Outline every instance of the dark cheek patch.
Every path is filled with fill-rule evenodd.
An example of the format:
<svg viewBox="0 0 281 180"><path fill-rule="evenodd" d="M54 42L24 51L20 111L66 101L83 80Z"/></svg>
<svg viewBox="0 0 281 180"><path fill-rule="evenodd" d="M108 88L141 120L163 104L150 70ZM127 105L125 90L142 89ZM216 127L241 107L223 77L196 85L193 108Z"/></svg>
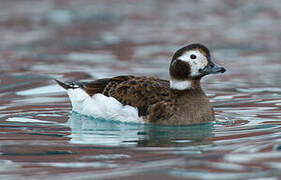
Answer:
<svg viewBox="0 0 281 180"><path fill-rule="evenodd" d="M183 61L179 60L173 60L172 64L171 65L169 70L170 72L170 76L175 79L182 80L183 80L187 79L190 73L190 68L189 64Z"/></svg>

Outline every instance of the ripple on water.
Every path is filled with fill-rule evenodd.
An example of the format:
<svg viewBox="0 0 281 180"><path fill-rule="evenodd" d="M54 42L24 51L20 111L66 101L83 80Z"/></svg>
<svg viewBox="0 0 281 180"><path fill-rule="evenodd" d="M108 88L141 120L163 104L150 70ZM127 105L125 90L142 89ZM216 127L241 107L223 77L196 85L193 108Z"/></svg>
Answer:
<svg viewBox="0 0 281 180"><path fill-rule="evenodd" d="M214 0L210 2L204 1L139 1L135 3L116 1L78 1L72 0L56 2L49 0L40 1L25 0L0 2L1 24L0 77L0 179L81 179L231 179L264 179L273 180L281 178L281 130L280 35L280 13L281 4L278 0L272 1L234 1ZM222 75L209 76L202 80L202 85L215 107L216 119L214 123L191 126L161 126L127 123L90 118L73 113L70 116L71 106L66 94L52 79L56 78L69 80L105 78L118 75L129 74L159 77L169 79L168 67L173 51L182 45L190 42L201 42L210 47L213 57L222 65L226 66L227 72Z"/></svg>
<svg viewBox="0 0 281 180"><path fill-rule="evenodd" d="M199 141L209 136L212 136L213 124L211 123L201 125L187 126L183 126L179 127L175 126L162 126L148 125L136 123L126 123L92 118L73 113L69 119L67 123L71 129L71 138L70 142L80 144L94 144L98 145L119 146L167 146L170 144L178 145L180 146L186 144L192 143L194 141Z"/></svg>
<svg viewBox="0 0 281 180"><path fill-rule="evenodd" d="M144 172L152 172L148 167L153 167L153 171L173 177L214 179L255 179L259 177L271 178L271 172L278 174L281 160L280 152L280 116L280 88L245 88L245 84L239 89L228 87L222 90L216 90L217 84L206 84L207 90L211 99L214 104L216 113L216 122L207 124L188 126L162 126L110 121L88 117L73 113L68 119L70 104L65 92L55 84L51 85L36 86L31 82L27 82L33 86L27 88L23 78L21 80L14 86L7 85L2 87L1 92L2 97L13 97L1 106L1 118L6 120L0 124L2 140L8 135L14 134L14 138L22 140L16 142L10 139L0 143L0 157L13 157L25 159L26 156L35 156L38 162L31 163L32 166L45 167L59 169L106 169L117 170L124 167L120 161L124 161L130 165L134 161L142 162L145 168ZM114 147L114 151L107 154L103 152L95 154L74 151L78 148L96 151L100 149L107 150ZM163 159L167 158L167 164L162 166L166 168L166 172L160 171L156 159ZM72 159L69 164L58 159L52 159L52 156L65 156L60 159L78 156L77 159ZM19 165L6 163L2 171L6 171L8 167L12 166L16 169L21 169L21 166L29 163ZM133 160L139 152L141 157L146 154L153 154L145 159ZM21 152L21 147L29 145L31 149L25 152ZM100 173L98 177L113 176L117 174ZM45 149L41 151L36 149L50 146L53 150ZM103 76L97 72L90 72L96 77ZM117 173L124 175L129 172L123 170ZM50 158L50 162L44 162L44 156ZM13 146L19 147L18 150L8 149ZM36 141L29 141L33 135ZM150 73L154 68L151 68L145 73ZM75 148L67 151L68 146ZM17 91L10 91L17 87ZM125 149L115 152L119 148ZM159 68L159 63L154 67Z"/></svg>

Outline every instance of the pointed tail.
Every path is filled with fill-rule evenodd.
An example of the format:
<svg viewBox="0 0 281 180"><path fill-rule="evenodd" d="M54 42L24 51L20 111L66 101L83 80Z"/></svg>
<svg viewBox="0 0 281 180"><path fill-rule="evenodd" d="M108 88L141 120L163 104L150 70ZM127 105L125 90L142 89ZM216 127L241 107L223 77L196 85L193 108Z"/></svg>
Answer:
<svg viewBox="0 0 281 180"><path fill-rule="evenodd" d="M62 87L67 90L68 89L75 89L81 87L79 85L73 82L63 82L56 79L54 80Z"/></svg>

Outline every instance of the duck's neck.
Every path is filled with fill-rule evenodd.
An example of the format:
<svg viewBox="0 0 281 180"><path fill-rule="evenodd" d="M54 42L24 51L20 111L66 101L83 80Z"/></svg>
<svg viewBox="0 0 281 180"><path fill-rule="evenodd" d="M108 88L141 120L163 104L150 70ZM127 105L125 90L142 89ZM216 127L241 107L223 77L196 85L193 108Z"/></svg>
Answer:
<svg viewBox="0 0 281 180"><path fill-rule="evenodd" d="M197 80L191 79L181 80L171 79L170 82L170 88L173 90L183 91L190 90L199 90L200 92L201 88L200 83L200 79L195 79Z"/></svg>

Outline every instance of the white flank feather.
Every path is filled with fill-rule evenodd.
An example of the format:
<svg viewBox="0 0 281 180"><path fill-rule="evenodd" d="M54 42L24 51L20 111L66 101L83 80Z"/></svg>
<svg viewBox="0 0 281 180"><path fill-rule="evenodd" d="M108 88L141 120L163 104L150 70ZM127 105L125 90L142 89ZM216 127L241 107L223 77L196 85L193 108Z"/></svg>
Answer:
<svg viewBox="0 0 281 180"><path fill-rule="evenodd" d="M68 94L72 104L72 110L81 114L91 116L97 118L102 118L108 120L115 120L123 122L142 122L140 117L138 115L138 109L128 105L124 105L119 102L119 101L112 97L108 97L101 94L96 94L91 97L83 90L79 88L75 89L68 89Z"/></svg>

